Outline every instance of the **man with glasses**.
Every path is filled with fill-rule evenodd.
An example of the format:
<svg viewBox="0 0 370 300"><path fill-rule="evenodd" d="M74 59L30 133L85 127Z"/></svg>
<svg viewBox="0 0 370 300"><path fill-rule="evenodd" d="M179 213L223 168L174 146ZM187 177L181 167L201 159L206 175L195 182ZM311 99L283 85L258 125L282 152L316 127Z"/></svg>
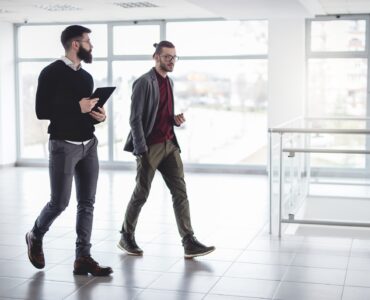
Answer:
<svg viewBox="0 0 370 300"><path fill-rule="evenodd" d="M155 66L147 73L138 78L133 84L130 123L131 129L124 150L131 152L136 156L137 166L136 186L127 207L121 231L121 238L117 246L131 255L143 255L143 251L137 244L135 238L135 230L140 212L147 199L156 170L160 172L171 194L178 229L184 246L185 258L191 258L207 254L215 250L214 246L208 247L202 244L196 239L191 225L189 205L184 178L184 172L179 147L173 127L179 126L185 122L183 114L174 115L173 81L166 74L173 71L175 63L178 59L174 45L167 41L162 41L158 44L153 44L156 49L153 55Z"/></svg>
<svg viewBox="0 0 370 300"><path fill-rule="evenodd" d="M38 269L44 268L45 264L42 242L44 236L53 222L68 206L71 194L72 182L74 177L76 187L77 205L76 231L77 235L76 246L76 255L73 274L80 275L107 276L113 272L111 268L100 266L90 255L90 242L93 219L93 214L99 169L97 150L98 141L94 134L94 125L106 119L105 109L98 107L98 112L92 110L99 99L89 99L93 89L93 77L81 67L81 61L92 63L92 47L89 36L90 29L77 25L73 25L66 28L61 35L61 42L65 50L65 56L44 68L39 76L36 97L36 112L38 119L51 120L47 131L50 135L49 146L49 169L51 193L51 199L45 206L36 220L31 231L26 234L29 260Z"/></svg>

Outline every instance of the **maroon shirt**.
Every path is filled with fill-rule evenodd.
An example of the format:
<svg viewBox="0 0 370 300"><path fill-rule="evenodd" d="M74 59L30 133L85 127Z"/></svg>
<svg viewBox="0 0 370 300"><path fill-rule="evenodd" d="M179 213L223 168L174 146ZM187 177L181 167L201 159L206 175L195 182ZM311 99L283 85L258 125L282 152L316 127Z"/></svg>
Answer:
<svg viewBox="0 0 370 300"><path fill-rule="evenodd" d="M163 77L155 70L159 86L159 90L160 96L159 102L158 109L155 122L151 133L148 138L148 145L151 145L164 142L167 140L171 140L174 136L173 129L174 120L173 111L173 102L172 91L171 87L170 82L167 76Z"/></svg>

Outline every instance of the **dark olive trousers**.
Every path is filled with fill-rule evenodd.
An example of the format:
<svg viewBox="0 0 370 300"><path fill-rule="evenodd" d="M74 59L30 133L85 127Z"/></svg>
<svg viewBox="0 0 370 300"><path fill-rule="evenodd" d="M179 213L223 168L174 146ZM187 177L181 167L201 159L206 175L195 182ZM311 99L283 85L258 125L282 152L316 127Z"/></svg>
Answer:
<svg viewBox="0 0 370 300"><path fill-rule="evenodd" d="M127 207L124 221L122 227L122 231L133 234L135 230L140 212L148 197L150 190L152 181L157 170L161 173L164 180L171 193L172 197L173 207L179 232L181 237L189 235L193 235L193 230L191 225L189 204L186 189L183 166L178 147L177 148L171 140L165 142L148 146L148 154L137 158L137 167L136 186Z"/></svg>

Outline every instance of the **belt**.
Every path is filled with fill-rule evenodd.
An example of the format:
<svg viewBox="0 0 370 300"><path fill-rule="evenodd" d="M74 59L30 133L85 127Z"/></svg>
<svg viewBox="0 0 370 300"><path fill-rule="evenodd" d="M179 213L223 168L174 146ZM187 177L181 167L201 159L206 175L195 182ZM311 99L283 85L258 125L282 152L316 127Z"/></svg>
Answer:
<svg viewBox="0 0 370 300"><path fill-rule="evenodd" d="M90 140L75 142L77 141L73 141L65 140L65 142L66 142L77 145L86 145L93 139L88 139Z"/></svg>

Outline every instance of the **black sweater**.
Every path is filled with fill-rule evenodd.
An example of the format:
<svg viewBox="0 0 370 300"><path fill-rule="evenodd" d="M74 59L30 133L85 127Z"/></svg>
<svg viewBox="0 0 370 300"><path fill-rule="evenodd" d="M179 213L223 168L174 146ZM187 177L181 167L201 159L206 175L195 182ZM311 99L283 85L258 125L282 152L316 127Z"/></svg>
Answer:
<svg viewBox="0 0 370 300"><path fill-rule="evenodd" d="M93 79L91 75L81 68L76 72L61 60L57 60L43 69L39 76L36 97L36 114L38 119L44 119L51 120L47 131L50 135L50 139L59 139L75 141L83 141L93 138L94 124L99 123L87 113L82 114L79 103L82 98L90 96L93 90Z"/></svg>

